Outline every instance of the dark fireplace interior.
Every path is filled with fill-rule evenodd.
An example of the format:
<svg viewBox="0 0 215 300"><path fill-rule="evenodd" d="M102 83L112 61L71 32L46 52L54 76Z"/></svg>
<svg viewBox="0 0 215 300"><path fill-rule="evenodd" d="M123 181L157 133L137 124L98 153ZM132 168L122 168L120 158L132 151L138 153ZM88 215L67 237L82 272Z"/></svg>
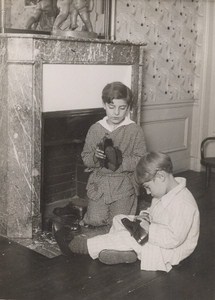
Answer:
<svg viewBox="0 0 215 300"><path fill-rule="evenodd" d="M86 201L86 186L89 174L84 166L81 158L81 154L84 144L86 135L90 126L94 123L102 118L105 114L103 109L98 108L98 109L77 110L50 112L43 113L42 120L42 171L41 194L41 210L43 223L42 227L43 230L49 230L47 222L51 215L53 210L56 206L61 207L65 205L73 199L81 203L81 201Z"/></svg>

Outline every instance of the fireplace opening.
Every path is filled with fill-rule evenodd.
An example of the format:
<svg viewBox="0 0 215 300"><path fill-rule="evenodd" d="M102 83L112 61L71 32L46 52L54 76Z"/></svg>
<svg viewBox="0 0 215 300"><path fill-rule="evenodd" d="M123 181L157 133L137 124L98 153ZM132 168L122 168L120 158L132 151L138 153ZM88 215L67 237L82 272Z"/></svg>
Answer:
<svg viewBox="0 0 215 300"><path fill-rule="evenodd" d="M41 199L42 230L45 231L50 231L50 221L53 216L53 209L56 207L63 207L72 202L76 204L87 205L86 186L89 175L85 167L81 158L81 154L89 127L97 121L104 117L105 113L102 108L97 108L95 109L87 109L64 111L46 112L42 114L42 154Z"/></svg>

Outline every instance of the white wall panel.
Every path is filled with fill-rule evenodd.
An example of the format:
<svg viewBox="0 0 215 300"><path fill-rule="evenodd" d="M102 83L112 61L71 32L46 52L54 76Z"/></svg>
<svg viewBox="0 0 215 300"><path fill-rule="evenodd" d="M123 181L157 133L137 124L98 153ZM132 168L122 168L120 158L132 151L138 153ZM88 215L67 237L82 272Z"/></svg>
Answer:
<svg viewBox="0 0 215 300"><path fill-rule="evenodd" d="M143 116L144 116L141 124L144 130L146 138L147 145L149 151L159 151L164 152L170 155L173 161L174 165L174 171L177 172L189 169L190 165L191 132L192 114L192 104L185 104L165 105L143 106L142 111Z"/></svg>
<svg viewBox="0 0 215 300"><path fill-rule="evenodd" d="M157 150L165 152L174 152L187 149L188 145L187 143L188 137L188 118L176 118L174 119L159 120L148 122L144 124L144 128L147 140L147 144L150 149L157 151ZM150 138L155 137L157 138Z"/></svg>

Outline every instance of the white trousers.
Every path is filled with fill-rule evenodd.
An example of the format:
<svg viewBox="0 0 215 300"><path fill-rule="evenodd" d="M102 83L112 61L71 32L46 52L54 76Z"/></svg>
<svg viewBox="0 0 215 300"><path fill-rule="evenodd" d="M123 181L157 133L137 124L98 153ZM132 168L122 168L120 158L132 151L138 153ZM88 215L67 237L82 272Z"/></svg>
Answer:
<svg viewBox="0 0 215 300"><path fill-rule="evenodd" d="M87 244L90 257L94 259L98 258L99 254L101 251L106 249L111 250L125 251L134 250L137 254L138 258L141 259L141 252L142 246L139 245L134 238L130 235L129 231L125 228L121 221L121 219L125 217L133 221L134 217L135 216L121 215L118 215L113 218L113 223L109 233L102 235L96 236L87 240Z"/></svg>

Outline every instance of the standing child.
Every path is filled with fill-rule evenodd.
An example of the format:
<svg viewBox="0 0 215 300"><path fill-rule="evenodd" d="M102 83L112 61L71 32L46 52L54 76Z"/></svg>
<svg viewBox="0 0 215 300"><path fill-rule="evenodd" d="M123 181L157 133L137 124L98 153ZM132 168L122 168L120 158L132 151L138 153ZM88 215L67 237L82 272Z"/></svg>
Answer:
<svg viewBox="0 0 215 300"><path fill-rule="evenodd" d="M114 216L121 213L126 214L135 214L137 206L137 193L133 176L135 168L141 156L145 155L146 149L144 136L142 128L129 118L133 100L131 91L127 86L120 82L112 82L104 87L102 94L103 105L107 115L101 120L91 126L88 132L82 154L82 158L85 166L91 169L92 173L90 174L87 186L88 204L88 208L83 220L84 224L95 226L110 225Z"/></svg>
<svg viewBox="0 0 215 300"><path fill-rule="evenodd" d="M63 228L55 236L60 248L64 254L70 255L74 253L88 254L94 259L99 258L100 261L106 264L131 263L137 259L141 260L141 269L154 271L159 270L169 272L175 264L176 265L191 254L194 250L198 242L200 221L198 208L194 198L186 187L186 181L184 178L174 177L172 171L172 163L168 155L160 153L152 152L145 155L139 162L136 169L136 175L138 182L144 186L148 194L151 194L153 198L150 208L146 211L140 212L139 216L131 216L119 215L114 217L112 226L109 233L96 236L92 238L80 239L77 237L68 236L68 232Z"/></svg>

